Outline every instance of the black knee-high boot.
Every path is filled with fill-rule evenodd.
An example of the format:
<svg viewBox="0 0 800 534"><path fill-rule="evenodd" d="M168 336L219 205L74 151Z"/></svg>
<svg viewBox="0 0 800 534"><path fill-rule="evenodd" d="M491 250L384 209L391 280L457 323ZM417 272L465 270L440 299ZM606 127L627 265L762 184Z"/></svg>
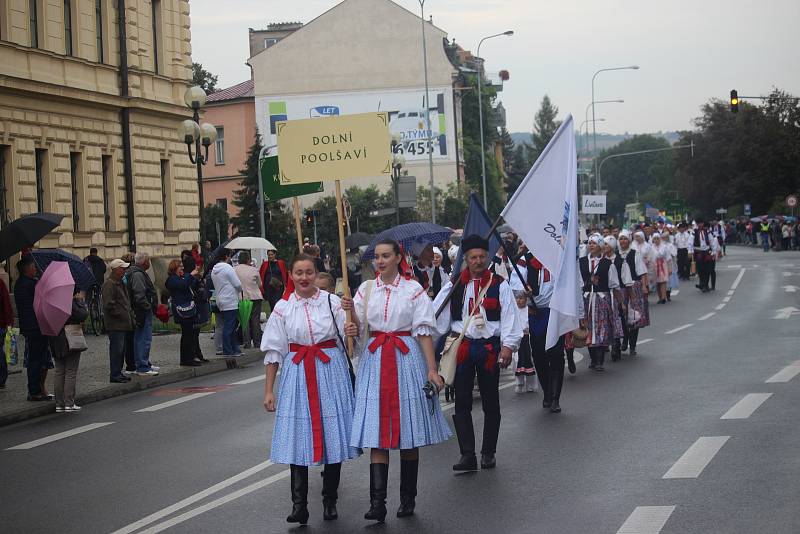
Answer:
<svg viewBox="0 0 800 534"><path fill-rule="evenodd" d="M370 509L364 516L365 519L383 522L387 513L386 504L388 473L388 464L378 463L372 463L370 466Z"/></svg>
<svg viewBox="0 0 800 534"><path fill-rule="evenodd" d="M287 518L287 522L294 523L306 524L308 520L309 514L307 508L308 480L308 467L290 464L291 486L291 490L293 506L291 514Z"/></svg>
<svg viewBox="0 0 800 534"><path fill-rule="evenodd" d="M336 507L338 498L338 487L340 482L341 462L334 464L327 464L324 469L322 486L323 508L323 520L334 520L338 518L338 512Z"/></svg>
<svg viewBox="0 0 800 534"><path fill-rule="evenodd" d="M397 517L406 517L414 514L415 506L415 498L417 494L417 485L419 460L401 460L400 506L397 511Z"/></svg>

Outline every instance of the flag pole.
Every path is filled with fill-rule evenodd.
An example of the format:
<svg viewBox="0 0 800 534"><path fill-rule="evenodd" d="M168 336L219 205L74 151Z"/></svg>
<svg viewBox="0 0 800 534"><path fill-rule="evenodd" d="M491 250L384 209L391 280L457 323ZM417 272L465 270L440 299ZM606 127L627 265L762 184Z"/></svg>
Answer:
<svg viewBox="0 0 800 534"><path fill-rule="evenodd" d="M351 296L347 272L346 253L344 222L344 214L342 197L340 180L336 179L335 184L336 206L337 211L339 244L340 262L342 275L343 291L343 296L349 299ZM353 355L353 338L347 336L346 343L346 348L348 355ZM348 322L353 322L352 309L346 312Z"/></svg>
<svg viewBox="0 0 800 534"><path fill-rule="evenodd" d="M299 253L303 253L303 240L301 227L300 208L299 200L297 196L293 196L293 201L295 226L297 237Z"/></svg>

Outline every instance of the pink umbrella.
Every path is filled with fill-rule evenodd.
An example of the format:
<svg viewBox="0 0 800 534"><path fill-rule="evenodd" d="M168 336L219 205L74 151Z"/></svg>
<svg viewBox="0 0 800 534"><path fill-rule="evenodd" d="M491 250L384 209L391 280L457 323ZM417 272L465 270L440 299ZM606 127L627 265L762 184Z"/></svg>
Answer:
<svg viewBox="0 0 800 534"><path fill-rule="evenodd" d="M68 263L60 261L53 261L47 267L43 275L35 287L34 306L34 312L37 318L41 332L45 335L52 336L58 335L63 328L71 314L75 283L70 271Z"/></svg>

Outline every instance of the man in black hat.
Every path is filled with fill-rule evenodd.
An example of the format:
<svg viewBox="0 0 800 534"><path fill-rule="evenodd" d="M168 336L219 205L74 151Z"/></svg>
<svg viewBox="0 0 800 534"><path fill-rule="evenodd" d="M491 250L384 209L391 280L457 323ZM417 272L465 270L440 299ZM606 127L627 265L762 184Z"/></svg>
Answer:
<svg viewBox="0 0 800 534"><path fill-rule="evenodd" d="M466 328L457 356L458 365L453 386L455 390L455 413L453 417L462 458L452 467L457 471L477 470L477 463L472 415L472 393L476 374L481 396L484 419L483 439L481 453L481 468L494 468L496 464L495 455L501 417L499 401L499 381L500 367L506 368L511 362L512 354L519 346L522 336L522 328L517 322L516 301L508 283L488 270L489 261L488 240L476 235L470 235L461 241L467 268L462 271L455 284L448 282L434 300L434 310L439 308L452 291L452 297L437 320L437 334L456 336Z"/></svg>

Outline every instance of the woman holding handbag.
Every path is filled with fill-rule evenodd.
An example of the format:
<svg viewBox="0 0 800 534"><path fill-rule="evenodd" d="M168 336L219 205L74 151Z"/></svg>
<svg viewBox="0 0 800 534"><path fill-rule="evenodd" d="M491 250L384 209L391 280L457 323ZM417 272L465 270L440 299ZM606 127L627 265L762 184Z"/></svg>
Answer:
<svg viewBox="0 0 800 534"><path fill-rule="evenodd" d="M276 412L270 455L271 462L290 465L293 509L286 522L306 524L310 515L307 508L308 466L325 465L323 476L323 520L338 519L337 504L341 462L357 457L360 451L350 445L353 414L353 392L347 355L337 341L340 332L345 332L345 316L339 298L315 287L317 272L315 258L301 253L291 261L288 290L272 311L262 337L260 348L265 353L264 362L266 372L264 407L269 412ZM273 390L279 364L283 366L277 400Z"/></svg>
<svg viewBox="0 0 800 534"><path fill-rule="evenodd" d="M180 366L200 366L201 362L195 361L199 344L199 329L195 328L198 312L194 297L194 292L198 286L198 278L199 272L196 267L189 275L185 273L181 260L171 260L168 269L168 277L165 285L170 294L171 307L174 319L181 327L180 352Z"/></svg>
<svg viewBox="0 0 800 534"><path fill-rule="evenodd" d="M82 407L75 405L75 396L77 373L80 361L80 354L87 349L86 341L83 334L82 323L88 316L88 308L85 302L83 292L76 288L73 298L71 315L58 336L50 337L48 340L55 364L54 386L56 406L56 413L79 412Z"/></svg>
<svg viewBox="0 0 800 534"><path fill-rule="evenodd" d="M445 385L437 370L432 337L435 327L435 319L431 301L420 284L412 279L398 242L386 239L375 246L375 259L378 275L376 279L362 283L353 299L342 299L342 308L354 311L355 323L362 328L358 335L363 346L356 379L356 398L351 445L358 448L371 447L370 470L370 508L364 517L369 520L384 521L387 512L386 508L389 450L400 450L401 469L399 518L414 514L419 462L419 447L441 443L452 435L444 418L436 394ZM349 336L357 326L351 323L347 326Z"/></svg>

